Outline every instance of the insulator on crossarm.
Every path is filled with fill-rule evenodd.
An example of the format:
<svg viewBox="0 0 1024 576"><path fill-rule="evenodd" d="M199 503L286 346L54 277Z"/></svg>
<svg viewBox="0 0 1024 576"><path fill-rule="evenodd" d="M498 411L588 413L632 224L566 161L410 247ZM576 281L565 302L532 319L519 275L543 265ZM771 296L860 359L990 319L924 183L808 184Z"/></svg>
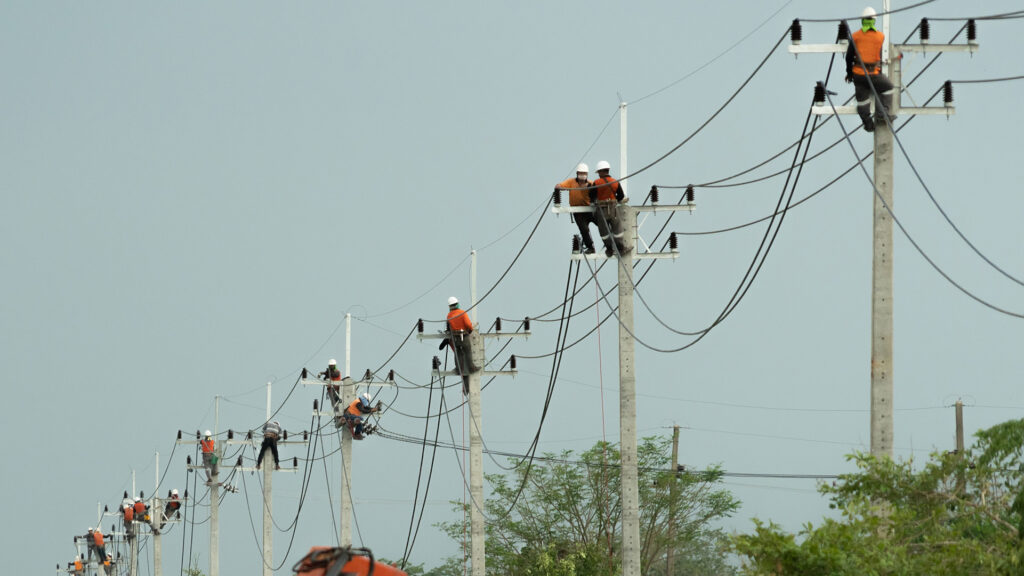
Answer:
<svg viewBox="0 0 1024 576"><path fill-rule="evenodd" d="M561 206L561 189L555 187L553 193L553 202L556 207Z"/></svg>
<svg viewBox="0 0 1024 576"><path fill-rule="evenodd" d="M182 438L182 431L179 429L177 433L177 440L181 440Z"/></svg>
<svg viewBox="0 0 1024 576"><path fill-rule="evenodd" d="M196 440L200 440L201 439L200 432L197 430L195 434L196 438Z"/></svg>
<svg viewBox="0 0 1024 576"><path fill-rule="evenodd" d="M530 329L530 318L526 317L524 320L523 326L524 330L528 332Z"/></svg>
<svg viewBox="0 0 1024 576"><path fill-rule="evenodd" d="M228 440L232 440L234 438L234 434L232 429L229 429L227 433L227 438Z"/></svg>
<svg viewBox="0 0 1024 576"><path fill-rule="evenodd" d="M824 84L819 80L815 85L813 93L813 104L816 106L824 106L826 100L825 89Z"/></svg>
<svg viewBox="0 0 1024 576"><path fill-rule="evenodd" d="M802 28L799 19L794 19L792 23L790 32L791 34L791 43L795 45L799 45L802 40Z"/></svg>
<svg viewBox="0 0 1024 576"><path fill-rule="evenodd" d="M669 247L672 252L678 252L678 241L676 233L672 232L669 237Z"/></svg>
<svg viewBox="0 0 1024 576"><path fill-rule="evenodd" d="M516 370L517 366L517 360L515 355L511 355L510 358L510 366L512 370Z"/></svg>
<svg viewBox="0 0 1024 576"><path fill-rule="evenodd" d="M501 319L499 316L495 321L495 330L496 332L500 332L502 327Z"/></svg>
<svg viewBox="0 0 1024 576"><path fill-rule="evenodd" d="M850 37L850 32L848 24L845 20L841 20L838 26L837 43L842 44L848 44Z"/></svg>
<svg viewBox="0 0 1024 576"><path fill-rule="evenodd" d="M282 432L283 436L283 440L287 441L288 437L288 433L286 429Z"/></svg>
<svg viewBox="0 0 1024 576"><path fill-rule="evenodd" d="M967 23L967 40L968 44L977 44L977 30L976 21L973 19L969 19Z"/></svg>
<svg viewBox="0 0 1024 576"><path fill-rule="evenodd" d="M140 490L139 494L139 498L142 499L144 499L144 492Z"/></svg>
<svg viewBox="0 0 1024 576"><path fill-rule="evenodd" d="M650 192L650 197L652 204L657 204L659 201L659 193L658 189L656 185L652 185Z"/></svg>
<svg viewBox="0 0 1024 576"><path fill-rule="evenodd" d="M104 513L108 513L109 511L109 509L107 505L104 505Z"/></svg>
<svg viewBox="0 0 1024 576"><path fill-rule="evenodd" d="M128 498L128 494L126 490L125 490L123 494L123 498L126 499Z"/></svg>
<svg viewBox="0 0 1024 576"><path fill-rule="evenodd" d="M943 99L945 107L951 107L953 103L953 88L951 80L946 80L943 86Z"/></svg>
<svg viewBox="0 0 1024 576"><path fill-rule="evenodd" d="M687 204L694 204L695 194L694 189L692 185L688 185L686 189L685 196Z"/></svg>
<svg viewBox="0 0 1024 576"><path fill-rule="evenodd" d="M297 469L298 465L298 462L297 457L293 457L293 467Z"/></svg>
<svg viewBox="0 0 1024 576"><path fill-rule="evenodd" d="M236 466L239 467L243 466L242 456L239 456L236 462Z"/></svg>
<svg viewBox="0 0 1024 576"><path fill-rule="evenodd" d="M423 319L419 319L417 323L417 331L422 334L424 331L424 323Z"/></svg>
<svg viewBox="0 0 1024 576"><path fill-rule="evenodd" d="M387 377L387 381L392 382L396 381L395 380L395 373L393 369L390 369Z"/></svg>
<svg viewBox="0 0 1024 576"><path fill-rule="evenodd" d="M191 465L192 463L191 456L187 456L186 461L187 461L187 465ZM125 498L127 498L127 493L125 493Z"/></svg>
<svg viewBox="0 0 1024 576"><path fill-rule="evenodd" d="M318 410L319 406L318 405L318 400L314 399L313 404L313 409L314 411Z"/></svg>
<svg viewBox="0 0 1024 576"><path fill-rule="evenodd" d="M572 238L572 244L571 248L573 254L578 254L581 250L581 241L579 235L574 235Z"/></svg>
<svg viewBox="0 0 1024 576"><path fill-rule="evenodd" d="M919 36L921 44L927 44L930 40L930 26L929 22L927 18L922 18L920 22L919 29Z"/></svg>
<svg viewBox="0 0 1024 576"><path fill-rule="evenodd" d="M309 431L303 430L303 441L308 441L308 439Z"/></svg>
<svg viewBox="0 0 1024 576"><path fill-rule="evenodd" d="M436 356L435 355L432 359L432 367L434 370L438 370L440 368L441 364L440 359Z"/></svg>
<svg viewBox="0 0 1024 576"><path fill-rule="evenodd" d="M301 377L302 379L306 379L308 374L308 372L306 368L303 368L301 372Z"/></svg>
<svg viewBox="0 0 1024 576"><path fill-rule="evenodd" d="M372 375L370 369L366 369L363 379L364 381L368 381L372 379Z"/></svg>

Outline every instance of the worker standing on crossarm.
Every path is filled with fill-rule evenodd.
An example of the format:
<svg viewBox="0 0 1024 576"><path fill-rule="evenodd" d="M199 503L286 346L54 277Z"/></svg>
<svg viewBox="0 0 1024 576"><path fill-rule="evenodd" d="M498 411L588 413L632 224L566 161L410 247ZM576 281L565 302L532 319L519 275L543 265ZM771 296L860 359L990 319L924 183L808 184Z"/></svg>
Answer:
<svg viewBox="0 0 1024 576"><path fill-rule="evenodd" d="M105 541L101 529L93 530L90 528L90 533L93 541L92 546L96 553L98 562L102 562L106 558Z"/></svg>
<svg viewBox="0 0 1024 576"><path fill-rule="evenodd" d="M443 340L439 349L443 349L445 345L451 345L454 352L456 367L463 379L464 387L464 393L468 394L469 374L479 369L472 361L472 350L470 342L470 335L473 331L473 325L466 311L460 309L458 299L452 295L448 300L449 311L447 317L448 337Z"/></svg>
<svg viewBox="0 0 1024 576"><path fill-rule="evenodd" d="M854 83L858 114L862 120L864 131L873 132L875 128L875 122L885 122L888 114L890 122L896 118L890 112L894 87L892 83L881 71L883 46L885 42L885 35L875 28L875 9L866 6L861 15L861 28L853 33L846 54L846 72L845 81ZM876 103L875 116L873 121L870 112L870 104L873 94L872 85L880 97Z"/></svg>
<svg viewBox="0 0 1024 576"><path fill-rule="evenodd" d="M217 463L218 459L215 452L215 443L210 430L206 430L204 436L203 440L201 440L201 446L203 462L206 472L208 485L213 485L213 476L217 475L218 471Z"/></svg>
<svg viewBox="0 0 1024 576"><path fill-rule="evenodd" d="M168 498L164 503L163 509L161 513L161 520L160 529L162 530L168 519L169 519L180 510L181 504L178 489L172 489Z"/></svg>
<svg viewBox="0 0 1024 576"><path fill-rule="evenodd" d="M340 384L335 384L342 381L343 375L337 367L337 363L335 359L330 359L326 370L319 375L322 380L327 380L333 383L327 385L327 391L333 406L341 401L340 392Z"/></svg>
<svg viewBox="0 0 1024 576"><path fill-rule="evenodd" d="M134 535L134 508L132 503L124 503L122 506L123 521L126 535L130 538Z"/></svg>
<svg viewBox="0 0 1024 576"><path fill-rule="evenodd" d="M134 517L141 521L148 521L149 519L147 513L150 507L143 501L141 497L136 497L134 501L133 510L134 508Z"/></svg>
<svg viewBox="0 0 1024 576"><path fill-rule="evenodd" d="M83 564L79 555L76 556L73 562L72 567L71 574L84 574L84 568Z"/></svg>
<svg viewBox="0 0 1024 576"><path fill-rule="evenodd" d="M625 195L620 183L614 178L610 176L610 164L606 161L600 161L597 165L598 178L593 182L594 189L590 190L590 196L595 199L596 210L594 216L597 225L604 245L606 255L610 257L614 255L616 251L620 254L626 251L622 224L619 217L618 203L625 201Z"/></svg>
<svg viewBox="0 0 1024 576"><path fill-rule="evenodd" d="M588 180L589 168L584 162L577 165L575 177L565 180L557 185L555 190L565 190L569 192L569 201L570 207L589 206L588 189L592 183ZM590 255L595 252L594 242L589 229L590 224L595 222L593 212L570 213L570 217L578 227L585 253Z"/></svg>
<svg viewBox="0 0 1024 576"><path fill-rule="evenodd" d="M280 470L277 443L278 439L282 431L279 422L275 421L265 423L263 427L263 440L257 461L256 468L260 468L266 450L270 449L274 458L275 466L275 470Z"/></svg>
<svg viewBox="0 0 1024 576"><path fill-rule="evenodd" d="M380 401L376 406L372 406L369 394L364 392L354 401L347 408L344 416L349 425L349 429L354 439L359 440L363 439L364 425L365 416L382 410Z"/></svg>

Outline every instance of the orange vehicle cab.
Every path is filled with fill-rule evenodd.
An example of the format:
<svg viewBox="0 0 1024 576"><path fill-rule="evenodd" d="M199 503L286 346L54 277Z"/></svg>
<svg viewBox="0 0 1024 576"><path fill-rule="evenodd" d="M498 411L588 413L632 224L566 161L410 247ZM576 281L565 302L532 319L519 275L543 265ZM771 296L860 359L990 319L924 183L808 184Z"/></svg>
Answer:
<svg viewBox="0 0 1024 576"><path fill-rule="evenodd" d="M359 548L313 547L308 554L293 567L293 571L299 576L338 576L342 574L360 576L407 576L407 573L393 566L375 560L369 549Z"/></svg>

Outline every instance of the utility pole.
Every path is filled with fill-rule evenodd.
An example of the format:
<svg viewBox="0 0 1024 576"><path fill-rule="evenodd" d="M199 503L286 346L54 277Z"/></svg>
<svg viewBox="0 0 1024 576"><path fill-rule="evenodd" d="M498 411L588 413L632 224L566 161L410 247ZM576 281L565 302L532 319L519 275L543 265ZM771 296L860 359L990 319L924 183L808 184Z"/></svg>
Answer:
<svg viewBox="0 0 1024 576"><path fill-rule="evenodd" d="M344 411L356 399L358 387L394 387L393 371L389 371L387 380L376 379L368 368L362 380L356 383L350 376L351 362L351 314L346 313L345 366L340 386L340 403L331 412L321 411L317 401L314 401L314 416L328 416L334 419L338 428L345 427L345 431L340 432L341 454L339 545L346 548L352 546L352 537L351 522L353 509L351 495L352 463L352 435L348 432L343 419ZM304 376L301 380L302 385L323 386L331 386L336 384Z"/></svg>
<svg viewBox="0 0 1024 576"><path fill-rule="evenodd" d="M872 305L871 363L870 368L871 411L870 424L872 456L892 458L894 435L893 406L894 393L893 338L894 298L893 279L893 223L891 215L894 197L893 146L894 139L891 122L876 122L873 137L874 151ZM945 83L944 107L901 107L901 95L907 90L902 84L902 56L909 53L973 52L978 49L973 19L968 21L968 42L962 45L930 43L930 26L926 19L922 19L920 43L900 45L888 43L890 0L885 0L882 19L886 42L883 46L883 65L888 71L894 87L889 115L954 115L951 84ZM839 41L835 44L802 44L800 22L795 19L792 30L793 43L789 48L790 54L821 53L845 54L849 46L848 29L841 22ZM821 84L816 92L812 113L817 115L856 114L856 106L833 106L825 103L825 87Z"/></svg>
<svg viewBox="0 0 1024 576"><path fill-rule="evenodd" d="M668 535L668 546L667 557L666 576L673 576L673 566L675 542L675 515L676 487L678 476L678 447L680 427L674 424L673 429L672 450L670 486L669 518Z"/></svg>
<svg viewBox="0 0 1024 576"><path fill-rule="evenodd" d="M615 207L624 231L624 239L629 245L618 256L619 384L621 484L620 500L622 529L622 576L641 576L640 555L641 551L638 476L638 456L636 426L636 395L633 299L634 290L633 275L633 260L654 259L673 259L678 257L676 234L670 235L670 252L653 252L640 235L637 223L637 214L643 212L664 212L687 211L692 213L696 208L691 189L687 190L684 203L660 206L657 188L652 186L649 205L636 206L620 203ZM557 213L592 212L603 218L596 205L582 206L562 206L558 193L551 211ZM607 258L603 253L585 254L580 251L578 236L573 243L572 260L602 260ZM639 250L641 242L646 250ZM623 103L621 110L626 111Z"/></svg>
<svg viewBox="0 0 1024 576"><path fill-rule="evenodd" d="M162 560L161 537L159 526L158 514L161 514L161 510L159 494L160 483L159 452L155 453L155 485L150 507L150 525L153 542L154 576L162 576Z"/></svg>
<svg viewBox="0 0 1024 576"><path fill-rule="evenodd" d="M471 364L479 369L469 372L466 399L470 413L470 480L470 494L471 576L485 576L485 532L483 474L482 412L480 394L482 376L517 375L515 355L510 358L510 370L486 370L485 338L529 337L529 318L523 320L524 332L503 333L500 318L495 321L494 332L484 332L473 318L474 330L466 337L469 341ZM465 377L458 369L442 371L440 359L436 355L432 361L432 378L439 378L447 376ZM423 320L419 319L417 326L419 340L452 338L453 350L455 335L450 335L447 329L437 334L425 334ZM476 313L476 292L475 288L476 252L472 251L471 312Z"/></svg>
<svg viewBox="0 0 1024 576"><path fill-rule="evenodd" d="M958 460L962 461L964 457L964 434L963 411L963 403L959 398L955 405L956 454ZM962 468L958 475L957 490L958 495L963 494L966 482Z"/></svg>
<svg viewBox="0 0 1024 576"><path fill-rule="evenodd" d="M296 473L298 468L297 457L293 457L293 467L281 467L277 469L268 462L273 459L273 455L265 455L262 467L263 480L262 571L263 576L273 576L273 529L272 506L272 481L274 472ZM262 442L257 444L253 430L247 431L244 440L234 440L235 433L230 428L227 433L228 438L225 443L229 445L246 445L251 446L259 452L262 448ZM302 440L288 440L288 432L282 429L282 437L277 440L277 446L294 444L303 445L307 443L309 435L308 431L302 431ZM237 472L255 472L259 470L254 466L248 467L243 465L243 460L240 455L233 468ZM271 405L271 383L267 382L267 393L266 421L269 422L272 414ZM230 490L237 491L236 487Z"/></svg>

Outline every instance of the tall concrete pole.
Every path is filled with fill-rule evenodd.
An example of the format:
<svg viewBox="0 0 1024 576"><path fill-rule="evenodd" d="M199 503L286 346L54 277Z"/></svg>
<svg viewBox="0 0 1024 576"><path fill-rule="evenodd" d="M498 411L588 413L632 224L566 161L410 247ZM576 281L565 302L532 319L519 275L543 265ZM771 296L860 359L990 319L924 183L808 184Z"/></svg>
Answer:
<svg viewBox="0 0 1024 576"><path fill-rule="evenodd" d="M138 548L139 530L133 528L129 546L129 576L136 576L138 573ZM141 524L141 519L139 521Z"/></svg>
<svg viewBox="0 0 1024 576"><path fill-rule="evenodd" d="M956 429L956 449L958 454L962 456L964 452L964 434L963 411L963 405L962 401L958 399L955 405Z"/></svg>
<svg viewBox="0 0 1024 576"><path fill-rule="evenodd" d="M675 499L677 479L678 461L679 425L674 425L673 430L670 486L668 536L668 544L667 557L666 576L672 576L673 572L675 529Z"/></svg>
<svg viewBox="0 0 1024 576"><path fill-rule="evenodd" d="M889 122L876 122L874 134L874 181L877 194L873 194L873 240L872 307L871 385L871 454L877 457L893 457L894 432L893 411L894 390L893 341L894 292L893 283L893 223L886 205L893 210L893 151L893 135ZM901 83L898 59L893 59L890 68L891 79L894 86L899 87ZM898 87L893 94L894 109L898 106ZM882 17L888 21L888 15Z"/></svg>
<svg viewBox="0 0 1024 576"><path fill-rule="evenodd" d="M471 576L485 576L485 521L483 513L484 500L483 487L482 422L480 393L481 387L480 382L481 370L476 370L469 375L468 400L470 415L470 485L471 507L470 513L471 523ZM470 340L472 363L482 369L484 364L483 339L478 328L469 335Z"/></svg>
<svg viewBox="0 0 1024 576"><path fill-rule="evenodd" d="M215 473L211 475L210 498L211 513L210 522L210 543L209 576L219 576L219 472L220 460L224 452L222 442L216 439L219 429L219 394L215 399L215 425L214 429L215 449L215 454L217 458L217 463L214 467Z"/></svg>
<svg viewBox="0 0 1024 576"><path fill-rule="evenodd" d="M156 477L150 513L153 543L154 576L162 576L162 553L161 536L159 526L162 515L161 499L159 497L160 482L159 461L159 453L157 452L155 456L155 473Z"/></svg>
<svg viewBox="0 0 1024 576"><path fill-rule="evenodd" d="M341 547L349 547L352 543L351 523L352 511L351 493L352 447L352 437L345 429L340 433L342 458L340 500L340 538L339 542ZM341 394L343 411L355 398L355 387L350 378L351 338L351 314L346 314L345 362Z"/></svg>
<svg viewBox="0 0 1024 576"><path fill-rule="evenodd" d="M627 168L627 103L623 101L619 104L620 120L620 175L628 175ZM627 182L620 182L624 194L625 195Z"/></svg>
<svg viewBox="0 0 1024 576"><path fill-rule="evenodd" d="M634 367L635 345L632 333L634 325L633 302L633 251L635 244L636 211L631 207L622 203L619 209L629 249L620 255L618 271L619 341L620 417L621 485L622 551L622 576L641 576L640 555L641 551L640 540L638 482L638 455L636 431L636 397Z"/></svg>
<svg viewBox="0 0 1024 576"><path fill-rule="evenodd" d="M264 456L263 467L263 488L264 492L263 521L263 576L273 576L273 546L272 501L272 487L273 469L265 454ZM266 418L269 422L271 415L271 382L267 382L267 397ZM269 458L273 458L272 453Z"/></svg>

